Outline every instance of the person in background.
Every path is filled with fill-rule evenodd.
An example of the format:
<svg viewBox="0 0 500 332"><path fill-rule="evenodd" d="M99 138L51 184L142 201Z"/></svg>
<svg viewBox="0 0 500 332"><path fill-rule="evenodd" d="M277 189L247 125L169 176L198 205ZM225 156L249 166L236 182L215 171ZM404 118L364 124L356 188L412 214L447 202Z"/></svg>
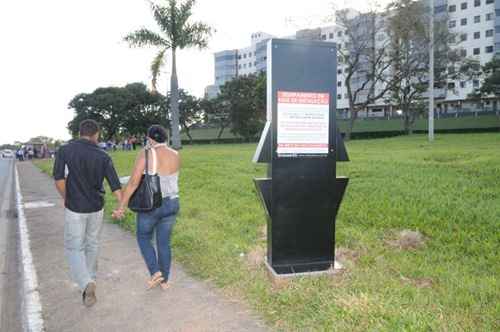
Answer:
<svg viewBox="0 0 500 332"><path fill-rule="evenodd" d="M89 307L96 303L96 278L99 242L103 220L104 194L103 181L106 179L116 199L121 202L121 185L111 159L108 154L98 147L99 127L94 120L85 120L80 123L79 132L80 138L60 147L57 152L53 170L53 175L56 187L64 201L65 211L64 242L64 249L72 278L78 285L82 293L83 304Z"/></svg>
<svg viewBox="0 0 500 332"><path fill-rule="evenodd" d="M138 244L151 277L147 282L147 288L150 289L159 285L165 291L169 286L169 281L171 262L171 251L170 240L172 231L179 209L179 195L178 180L181 161L177 152L166 145L166 130L158 125L154 125L149 128L147 134L149 148L148 157L150 169L149 174L159 174L163 201L160 207L149 212L143 212L137 213L136 224ZM113 214L113 218L122 218L130 198L140 184L141 178L145 171L145 149L138 154L132 174L123 194L119 207ZM156 233L156 252L151 242L154 233Z"/></svg>

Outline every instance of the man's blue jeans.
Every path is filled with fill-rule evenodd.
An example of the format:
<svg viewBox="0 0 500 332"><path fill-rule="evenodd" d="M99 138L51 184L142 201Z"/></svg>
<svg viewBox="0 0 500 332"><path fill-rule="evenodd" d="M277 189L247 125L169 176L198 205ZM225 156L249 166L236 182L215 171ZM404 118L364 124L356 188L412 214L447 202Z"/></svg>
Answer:
<svg viewBox="0 0 500 332"><path fill-rule="evenodd" d="M99 240L102 228L103 218L103 210L92 213L77 213L65 208L64 246L66 257L68 261L72 278L83 292L89 282L96 280Z"/></svg>
<svg viewBox="0 0 500 332"><path fill-rule="evenodd" d="M161 207L149 212L142 212L137 214L137 240L143 257L151 276L160 270L166 282L169 277L171 262L171 250L170 241L172 230L176 220L176 216L179 210L179 198L172 199L167 197L163 199ZM153 232L156 232L156 242L157 254L152 244Z"/></svg>

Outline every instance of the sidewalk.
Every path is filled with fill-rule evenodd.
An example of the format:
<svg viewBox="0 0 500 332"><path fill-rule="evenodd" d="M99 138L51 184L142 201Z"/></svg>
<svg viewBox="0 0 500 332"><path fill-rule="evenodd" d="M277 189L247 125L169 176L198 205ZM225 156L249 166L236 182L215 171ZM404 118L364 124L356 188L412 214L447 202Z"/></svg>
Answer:
<svg viewBox="0 0 500 332"><path fill-rule="evenodd" d="M18 163L18 169L34 263L38 276L39 290L42 303L44 324L46 331L138 331L142 332L157 331L265 331L265 326L250 311L239 303L224 297L205 283L191 278L174 261L172 273L173 278L171 287L166 293L158 288L150 291L145 291L145 281L148 277L146 268L138 250L134 236L115 225L105 222L102 234L97 285L98 303L90 309L83 307L78 289L69 279L68 269L63 252L63 206L50 178L38 170L32 163ZM55 206L45 206L51 204L32 204L37 202L51 203Z"/></svg>

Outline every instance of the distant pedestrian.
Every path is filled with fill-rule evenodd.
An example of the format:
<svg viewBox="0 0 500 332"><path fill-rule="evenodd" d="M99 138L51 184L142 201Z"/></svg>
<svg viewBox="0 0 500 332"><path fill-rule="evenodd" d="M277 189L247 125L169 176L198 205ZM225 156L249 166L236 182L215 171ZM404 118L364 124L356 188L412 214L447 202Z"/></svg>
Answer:
<svg viewBox="0 0 500 332"><path fill-rule="evenodd" d="M16 152L17 159L20 161L24 161L24 152L23 148L19 148Z"/></svg>
<svg viewBox="0 0 500 332"><path fill-rule="evenodd" d="M86 120L81 122L79 128L80 138L60 147L57 152L53 170L53 174L57 190L64 200L65 214L64 247L66 257L68 261L72 278L78 285L82 293L83 303L87 306L92 306L96 301L96 278L99 242L103 219L104 193L103 182L105 178L117 200L121 201L121 185L111 159L106 152L98 148L99 126L94 120Z"/></svg>

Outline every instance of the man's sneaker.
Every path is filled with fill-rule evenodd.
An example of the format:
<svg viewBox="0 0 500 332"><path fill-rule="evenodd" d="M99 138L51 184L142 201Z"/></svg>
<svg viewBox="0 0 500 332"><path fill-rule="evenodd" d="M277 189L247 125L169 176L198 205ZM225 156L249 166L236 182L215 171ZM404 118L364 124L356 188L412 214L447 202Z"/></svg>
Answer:
<svg viewBox="0 0 500 332"><path fill-rule="evenodd" d="M93 306L96 302L97 301L95 291L96 293L96 285L94 281L88 283L83 293L83 304L88 307L89 307Z"/></svg>

